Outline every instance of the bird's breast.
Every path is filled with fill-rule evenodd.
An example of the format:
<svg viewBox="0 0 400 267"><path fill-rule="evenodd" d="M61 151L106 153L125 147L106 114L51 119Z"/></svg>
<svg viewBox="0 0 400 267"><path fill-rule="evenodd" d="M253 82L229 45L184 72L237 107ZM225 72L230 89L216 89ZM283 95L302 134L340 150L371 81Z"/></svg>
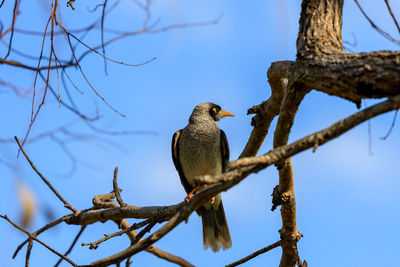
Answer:
<svg viewBox="0 0 400 267"><path fill-rule="evenodd" d="M220 131L215 131L196 129L198 130L186 129L182 134L179 141L179 157L182 169L185 176L189 183L194 186L196 185L194 179L196 176L222 174L222 160L220 138Z"/></svg>

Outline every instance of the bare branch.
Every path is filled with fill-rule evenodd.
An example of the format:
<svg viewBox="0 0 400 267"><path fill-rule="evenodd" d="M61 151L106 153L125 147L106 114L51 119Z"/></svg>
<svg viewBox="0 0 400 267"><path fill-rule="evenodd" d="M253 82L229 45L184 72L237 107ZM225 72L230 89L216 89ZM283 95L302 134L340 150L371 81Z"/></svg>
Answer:
<svg viewBox="0 0 400 267"><path fill-rule="evenodd" d="M380 138L382 140L386 140L388 138L392 131L395 125L396 120L397 116L399 110L396 110L394 114L394 115L391 126L390 127L386 135L385 136Z"/></svg>
<svg viewBox="0 0 400 267"><path fill-rule="evenodd" d="M125 115L121 113L110 104L108 102L103 96L99 94L99 92L95 89L86 76L79 62L79 61L75 55L70 38L70 34L68 32L65 28L64 29L60 23L59 25L65 32L67 36L68 43L70 47L72 54L76 64L78 67L82 75L86 81L89 86L96 95L109 107L115 112L120 115L120 116L125 117Z"/></svg>
<svg viewBox="0 0 400 267"><path fill-rule="evenodd" d="M120 195L120 191L122 191L118 188L117 181L118 167L115 167L113 181L113 191L118 202L121 207L125 205Z"/></svg>
<svg viewBox="0 0 400 267"><path fill-rule="evenodd" d="M29 238L29 243L27 249L25 264L26 267L30 266L29 265L31 250L33 246L33 239Z"/></svg>
<svg viewBox="0 0 400 267"><path fill-rule="evenodd" d="M252 126L254 127L252 131L246 146L240 156L240 158L252 156L256 155L264 140L267 134L272 121L279 113L282 100L286 90L287 80L292 74L295 63L290 61L283 61L272 63L270 69L269 67L267 75L271 88L271 97L259 105L253 107L248 110L248 114L257 114L252 120Z"/></svg>
<svg viewBox="0 0 400 267"><path fill-rule="evenodd" d="M33 169L51 190L64 204L64 208L65 207L71 210L74 214L78 214L80 212L77 210L66 201L57 191L50 183L39 171L30 159L28 155L27 155L17 137L16 136L14 137L20 149L29 163Z"/></svg>
<svg viewBox="0 0 400 267"><path fill-rule="evenodd" d="M358 0L354 0L354 1L360 10L363 15L368 21L373 28L380 34L385 38L397 45L400 45L400 40L398 40L393 37L388 33L383 30L374 23L368 16L362 8L360 4L359 5ZM397 24L396 25L398 28Z"/></svg>
<svg viewBox="0 0 400 267"><path fill-rule="evenodd" d="M73 63L69 63L62 65L55 66L51 66L35 67L24 64L14 60L7 60L0 58L0 64L5 64L11 66L17 67L34 71L41 70L45 70L59 68L64 68L72 66L76 65Z"/></svg>
<svg viewBox="0 0 400 267"><path fill-rule="evenodd" d="M395 16L392 11L391 7L389 3L389 0L384 0L387 7L388 11L390 14L394 22L399 33L400 33L400 27Z"/></svg>
<svg viewBox="0 0 400 267"><path fill-rule="evenodd" d="M139 223L135 223L133 224L128 228L118 232L111 234L105 234L104 237L94 242L88 243L83 243L80 245L85 246L89 246L89 249L97 249L99 245L100 244L114 237L120 236L127 233L145 226L145 225L150 224L148 223L154 220L152 219L148 219Z"/></svg>
<svg viewBox="0 0 400 267"><path fill-rule="evenodd" d="M244 263L258 256L259 255L269 251L281 245L281 241L280 240L276 242L255 252L254 252L247 256L239 260L225 266L226 267L234 267Z"/></svg>
<svg viewBox="0 0 400 267"><path fill-rule="evenodd" d="M86 226L82 226L80 230L74 239L71 245L64 255L65 256L66 256L70 253L77 242L79 238L83 232L85 230ZM62 262L63 258L60 258L58 262L56 263L54 267L56 267Z"/></svg>
<svg viewBox="0 0 400 267"><path fill-rule="evenodd" d="M143 34L155 34L157 33L169 31L175 29L182 29L192 27L200 27L217 24L219 22L220 18L221 17L218 18L213 20L202 22L188 23L174 24L159 28L153 29L143 29L136 31L124 32L120 32L120 34L104 42L104 46L107 46L117 41L127 37L132 36ZM78 61L80 61L91 52L98 51L96 50L101 48L101 45L99 45L91 48L94 50L89 50L83 53L78 59ZM146 64L148 62L146 62L142 64ZM155 59L155 58L150 60L150 61Z"/></svg>
<svg viewBox="0 0 400 267"><path fill-rule="evenodd" d="M55 254L69 263L73 266L76 267L77 265L71 260L65 256L55 250L43 242L41 240L37 239L35 235L28 232L17 225L12 221L5 215L0 215L0 217L6 220L13 226L22 232L29 236L29 238L34 240L42 245Z"/></svg>
<svg viewBox="0 0 400 267"><path fill-rule="evenodd" d="M9 55L11 51L13 38L14 34L15 25L17 17L19 12L18 9L20 1L19 0L15 0L13 11L13 15L12 20L10 32L11 30L11 33L8 48L8 50L4 58L5 61ZM8 31L7 30L1 35L4 36L6 35Z"/></svg>
<svg viewBox="0 0 400 267"><path fill-rule="evenodd" d="M179 265L186 267L193 267L193 265L188 262L184 259L178 256L171 254L156 247L152 245L144 249L148 252L160 258ZM156 216L137 224L133 224L131 227L125 219L117 220L113 221L121 228L128 231L127 234L130 239L133 245L137 240L137 234L135 230L128 230L132 228L138 228L142 227L150 222L155 220L159 221L161 217ZM106 195L100 196L96 196L93 201L97 205L101 205L101 201L108 201L110 207L119 207L118 204L113 201L109 201L109 199L114 197L115 194L113 192ZM130 256L127 259L128 266L130 262Z"/></svg>
<svg viewBox="0 0 400 267"><path fill-rule="evenodd" d="M286 199L281 206L282 227L279 232L280 236L283 241L281 245L282 249L282 255L280 265L281 267L288 266L295 266L298 262L299 255L298 257L297 243L300 239L302 235L298 232L297 225L296 207L294 187L294 176L291 158L286 158L286 159L278 162L277 164L279 172L279 191ZM281 107L280 114L274 134L273 144L274 148L287 144L292 126L299 106L304 97L310 90L297 83L292 84L290 82L284 96Z"/></svg>
<svg viewBox="0 0 400 267"><path fill-rule="evenodd" d="M66 216L64 216L60 218L52 222L51 222L33 233L34 236L37 236L43 232L47 230L52 228L62 222L68 217ZM13 258L15 258L16 257L18 253L27 242L29 242L30 238L28 238L22 243L18 246L12 257Z"/></svg>
<svg viewBox="0 0 400 267"><path fill-rule="evenodd" d="M76 1L74 0L69 0L67 3L67 7L71 7L72 10L75 10L75 6L74 8L73 3Z"/></svg>
<svg viewBox="0 0 400 267"><path fill-rule="evenodd" d="M103 58L104 62L104 70L106 75L108 74L107 71L107 62L105 57L106 51L105 53L104 40L104 27L105 13L106 7L108 0L104 0L102 12L101 19L101 38L102 52L104 56Z"/></svg>

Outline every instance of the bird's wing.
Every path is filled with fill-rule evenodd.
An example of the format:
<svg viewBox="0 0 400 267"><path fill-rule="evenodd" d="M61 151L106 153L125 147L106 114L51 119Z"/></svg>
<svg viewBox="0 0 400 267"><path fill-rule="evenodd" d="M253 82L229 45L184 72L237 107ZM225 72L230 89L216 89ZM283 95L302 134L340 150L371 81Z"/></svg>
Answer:
<svg viewBox="0 0 400 267"><path fill-rule="evenodd" d="M221 130L220 133L221 148L222 162L222 171L224 172L227 170L228 166L229 159L230 155L229 151L229 147L228 143L227 138L223 130Z"/></svg>
<svg viewBox="0 0 400 267"><path fill-rule="evenodd" d="M190 185L185 176L182 169L179 158L179 138L182 130L178 130L180 131L175 132L172 139L171 149L172 151L172 156L175 167L179 174L181 182L184 188L187 193L191 192L193 190L193 186Z"/></svg>

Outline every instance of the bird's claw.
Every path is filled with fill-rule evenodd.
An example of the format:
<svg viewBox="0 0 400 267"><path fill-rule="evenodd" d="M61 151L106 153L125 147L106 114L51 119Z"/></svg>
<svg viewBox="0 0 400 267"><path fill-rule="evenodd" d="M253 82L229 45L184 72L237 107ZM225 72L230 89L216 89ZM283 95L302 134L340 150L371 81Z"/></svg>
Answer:
<svg viewBox="0 0 400 267"><path fill-rule="evenodd" d="M211 204L214 204L215 200L215 197L212 197L211 200Z"/></svg>
<svg viewBox="0 0 400 267"><path fill-rule="evenodd" d="M184 200L185 200L186 203L188 203L193 196L194 194L193 190L192 192L191 192L186 196Z"/></svg>

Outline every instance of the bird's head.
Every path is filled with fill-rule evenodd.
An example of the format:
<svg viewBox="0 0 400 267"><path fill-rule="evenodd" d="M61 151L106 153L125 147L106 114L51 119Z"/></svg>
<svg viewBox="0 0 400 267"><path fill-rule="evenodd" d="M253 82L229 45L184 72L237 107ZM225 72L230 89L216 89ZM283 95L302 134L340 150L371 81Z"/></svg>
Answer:
<svg viewBox="0 0 400 267"><path fill-rule="evenodd" d="M233 114L223 109L218 105L214 104L215 103L205 102L207 103L202 103L198 105L194 108L189 120L189 122L202 121L206 120L209 121L213 121L217 122L222 118L223 118L227 116L234 116Z"/></svg>

